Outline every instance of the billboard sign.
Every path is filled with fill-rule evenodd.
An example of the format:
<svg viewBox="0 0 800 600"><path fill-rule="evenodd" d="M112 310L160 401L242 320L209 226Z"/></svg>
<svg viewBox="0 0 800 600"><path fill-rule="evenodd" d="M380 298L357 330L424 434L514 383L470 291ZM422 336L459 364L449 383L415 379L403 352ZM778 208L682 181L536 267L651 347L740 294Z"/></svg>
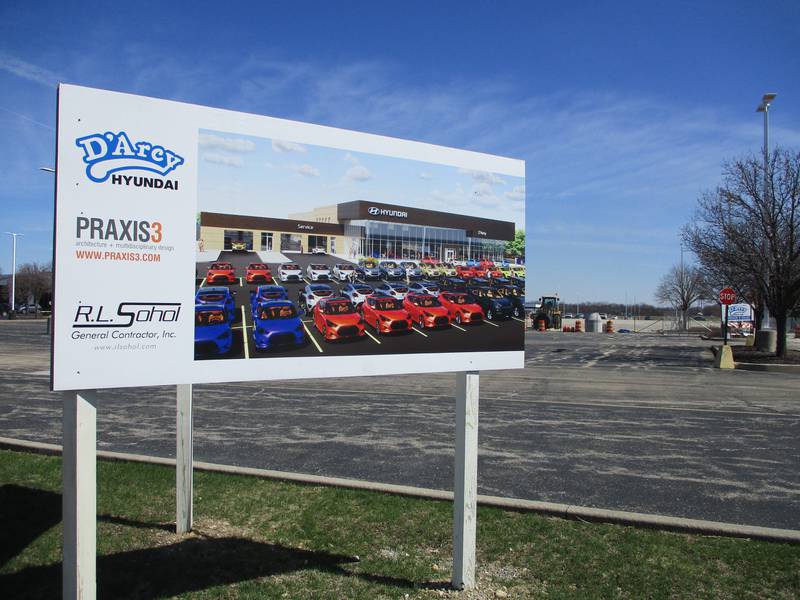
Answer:
<svg viewBox="0 0 800 600"><path fill-rule="evenodd" d="M728 306L728 311L727 316L728 322L745 322L754 321L754 313L751 305L744 303L738 303L736 304L732 304Z"/></svg>
<svg viewBox="0 0 800 600"><path fill-rule="evenodd" d="M58 390L192 383L521 368L524 360L524 336L519 289L500 289L487 285L468 289L448 279L440 261L502 258L503 245L524 222L524 162L517 160L376 135L70 85L60 85L58 105L54 325L52 329L52 388Z"/></svg>

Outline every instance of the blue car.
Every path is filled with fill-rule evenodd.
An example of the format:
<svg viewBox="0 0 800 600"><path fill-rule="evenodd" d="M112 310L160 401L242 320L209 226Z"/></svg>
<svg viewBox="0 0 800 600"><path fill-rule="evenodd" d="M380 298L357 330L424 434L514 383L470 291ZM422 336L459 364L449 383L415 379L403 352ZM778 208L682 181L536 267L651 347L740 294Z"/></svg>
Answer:
<svg viewBox="0 0 800 600"><path fill-rule="evenodd" d="M393 261L388 261L384 260L379 263L379 270L381 278L385 280L402 279L406 278L406 270L400 267Z"/></svg>
<svg viewBox="0 0 800 600"><path fill-rule="evenodd" d="M228 319L232 324L236 319L235 301L233 293L229 288L220 286L215 286L211 287L202 287L197 290L195 298L195 305L223 305Z"/></svg>
<svg viewBox="0 0 800 600"><path fill-rule="evenodd" d="M253 340L256 350L266 350L304 345L306 341L306 333L296 307L290 300L272 300L259 302L255 308L254 315Z"/></svg>
<svg viewBox="0 0 800 600"><path fill-rule="evenodd" d="M289 298L287 290L283 287L278 285L259 285L255 291L250 291L250 301L251 313L255 319L255 313L258 303L266 301L279 300L288 300Z"/></svg>
<svg viewBox="0 0 800 600"><path fill-rule="evenodd" d="M228 312L225 304L197 304L195 308L195 356L210 355L225 355L231 350L233 337L232 332L232 322L228 317Z"/></svg>

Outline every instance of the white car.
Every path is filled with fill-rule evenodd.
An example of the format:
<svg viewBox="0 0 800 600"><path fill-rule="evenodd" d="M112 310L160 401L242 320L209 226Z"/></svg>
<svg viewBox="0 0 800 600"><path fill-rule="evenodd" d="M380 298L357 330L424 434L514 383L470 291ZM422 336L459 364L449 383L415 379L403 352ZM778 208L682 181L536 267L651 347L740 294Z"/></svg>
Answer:
<svg viewBox="0 0 800 600"><path fill-rule="evenodd" d="M341 294L349 299L355 306L359 306L366 298L375 292L371 286L361 283L349 283L341 288Z"/></svg>
<svg viewBox="0 0 800 600"><path fill-rule="evenodd" d="M402 301L405 297L409 290L405 284L394 282L385 282L375 287L375 292L390 296Z"/></svg>
<svg viewBox="0 0 800 600"><path fill-rule="evenodd" d="M303 280L302 269L298 264L291 263L280 264L278 268L278 277L282 282L297 281Z"/></svg>
<svg viewBox="0 0 800 600"><path fill-rule="evenodd" d="M408 286L409 291L416 293L436 296L441 292L441 287L436 283L429 281L416 281L410 283Z"/></svg>
<svg viewBox="0 0 800 600"><path fill-rule="evenodd" d="M308 279L313 282L316 281L327 281L331 279L331 270L327 265L321 264L309 264L306 271Z"/></svg>
<svg viewBox="0 0 800 600"><path fill-rule="evenodd" d="M306 286L299 292L298 301L299 307L307 313L305 314L310 314L316 304L320 299L333 296L334 292L330 285L324 284L311 284Z"/></svg>
<svg viewBox="0 0 800 600"><path fill-rule="evenodd" d="M354 277L355 271L355 266L352 264L343 264L335 264L333 268L333 273L334 277L340 281L345 281L349 280Z"/></svg>
<svg viewBox="0 0 800 600"><path fill-rule="evenodd" d="M312 254L317 255L324 255L327 253L326 252L325 248L321 247L315 247L313 248L312 249Z"/></svg>

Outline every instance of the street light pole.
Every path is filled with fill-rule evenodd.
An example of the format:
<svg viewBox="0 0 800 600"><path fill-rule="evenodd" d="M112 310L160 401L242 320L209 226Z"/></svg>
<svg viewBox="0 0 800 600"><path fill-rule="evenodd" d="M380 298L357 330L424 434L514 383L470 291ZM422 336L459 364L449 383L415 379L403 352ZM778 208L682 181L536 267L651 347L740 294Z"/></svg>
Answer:
<svg viewBox="0 0 800 600"><path fill-rule="evenodd" d="M13 313L15 310L15 288L16 266L16 242L17 236L20 236L24 234L12 232L4 232L7 234L11 235L13 240L12 245L12 273L11 296L11 312Z"/></svg>
<svg viewBox="0 0 800 600"><path fill-rule="evenodd" d="M762 98L761 104L756 108L756 112L762 112L764 115L764 144L763 148L764 162L764 199L766 200L769 193L769 183L767 175L769 168L769 107L776 97L776 93L765 93ZM761 329L770 329L770 317L766 299L764 297L763 304L763 314L762 318Z"/></svg>

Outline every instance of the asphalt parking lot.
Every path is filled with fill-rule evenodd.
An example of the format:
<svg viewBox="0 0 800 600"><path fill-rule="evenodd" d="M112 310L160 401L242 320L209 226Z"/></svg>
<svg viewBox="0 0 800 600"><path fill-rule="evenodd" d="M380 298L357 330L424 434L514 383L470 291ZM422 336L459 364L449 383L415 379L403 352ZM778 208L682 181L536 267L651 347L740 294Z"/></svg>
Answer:
<svg viewBox="0 0 800 600"><path fill-rule="evenodd" d="M199 359L222 359L261 358L273 356L359 355L426 353L476 351L512 351L522 348L524 334L523 321L516 318L462 326L454 324L444 328L424 329L416 325L409 331L381 336L368 326L365 336L357 339L332 342L325 340L309 315L303 315L302 320L306 331L308 342L305 346L274 349L267 352L256 351L252 340L253 320L250 311L250 294L257 289L258 285L249 285L244 279L246 267L250 262L260 262L258 255L252 252L240 253L226 251L221 253L219 261L231 263L236 271L238 281L227 286L235 295L237 321L233 328L233 345L231 351L223 356L195 356ZM327 255L291 254L291 260L305 270L310 263L319 263L331 266L348 261ZM300 282L280 282L277 278L277 264L267 262L276 279L275 284L283 286L287 290L290 300L297 303L300 291L310 282L307 278ZM197 267L198 277L203 277L211 262L198 262ZM336 294L347 282L328 281ZM376 286L381 281L367 281L367 285ZM199 280L197 287L206 285L205 278Z"/></svg>
<svg viewBox="0 0 800 600"><path fill-rule="evenodd" d="M526 333L526 369L481 373L479 492L493 495L800 530L800 375L721 370L711 368L710 343L694 338L614 334L548 334ZM194 386L196 460L452 490L455 375L441 374L366 378L260 382ZM0 436L60 444L61 396L48 391L49 348L43 321L1 321L0 334ZM102 449L174 457L175 391L171 386L100 391L98 409L98 446Z"/></svg>

